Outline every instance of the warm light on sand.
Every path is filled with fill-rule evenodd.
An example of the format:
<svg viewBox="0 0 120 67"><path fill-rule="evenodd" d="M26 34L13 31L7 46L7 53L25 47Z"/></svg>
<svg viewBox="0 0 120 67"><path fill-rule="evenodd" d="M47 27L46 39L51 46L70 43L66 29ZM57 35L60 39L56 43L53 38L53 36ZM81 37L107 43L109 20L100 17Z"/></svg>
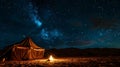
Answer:
<svg viewBox="0 0 120 67"><path fill-rule="evenodd" d="M52 55L50 55L49 60L51 61L55 60L54 59Z"/></svg>

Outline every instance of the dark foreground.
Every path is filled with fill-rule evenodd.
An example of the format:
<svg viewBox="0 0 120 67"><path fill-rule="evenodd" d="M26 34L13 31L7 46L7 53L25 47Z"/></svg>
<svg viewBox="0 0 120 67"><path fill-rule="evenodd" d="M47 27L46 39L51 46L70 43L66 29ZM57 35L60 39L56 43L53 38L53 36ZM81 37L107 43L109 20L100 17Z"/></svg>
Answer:
<svg viewBox="0 0 120 67"><path fill-rule="evenodd" d="M113 56L115 57L112 56L110 57L76 57L72 58L74 57L64 58L57 58L52 61L47 61L47 59L34 60L28 61L7 61L3 62L5 63L1 62L0 67L120 67L120 56Z"/></svg>

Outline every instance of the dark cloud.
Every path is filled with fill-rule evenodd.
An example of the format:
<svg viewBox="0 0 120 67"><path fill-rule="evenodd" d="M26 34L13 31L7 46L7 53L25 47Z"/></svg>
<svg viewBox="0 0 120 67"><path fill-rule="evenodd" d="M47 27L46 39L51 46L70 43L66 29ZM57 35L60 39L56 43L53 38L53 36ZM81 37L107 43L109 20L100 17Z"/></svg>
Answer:
<svg viewBox="0 0 120 67"><path fill-rule="evenodd" d="M94 41L88 40L80 41L82 40L78 40L74 41L71 41L66 44L69 46L81 46L94 44Z"/></svg>
<svg viewBox="0 0 120 67"><path fill-rule="evenodd" d="M116 29L119 25L119 24L117 19L110 19L98 18L95 18L91 19L91 20L93 24L93 28L96 29L102 28L105 29Z"/></svg>

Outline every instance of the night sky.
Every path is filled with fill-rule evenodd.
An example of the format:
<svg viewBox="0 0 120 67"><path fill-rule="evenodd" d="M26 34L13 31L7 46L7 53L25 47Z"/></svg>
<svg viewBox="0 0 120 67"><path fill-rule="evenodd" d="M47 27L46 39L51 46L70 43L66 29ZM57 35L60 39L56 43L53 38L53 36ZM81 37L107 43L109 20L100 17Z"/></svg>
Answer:
<svg viewBox="0 0 120 67"><path fill-rule="evenodd" d="M66 48L70 47L85 48L120 48L120 0L0 0L0 48L13 44L20 41L29 36L32 38L35 43L42 47L47 48Z"/></svg>

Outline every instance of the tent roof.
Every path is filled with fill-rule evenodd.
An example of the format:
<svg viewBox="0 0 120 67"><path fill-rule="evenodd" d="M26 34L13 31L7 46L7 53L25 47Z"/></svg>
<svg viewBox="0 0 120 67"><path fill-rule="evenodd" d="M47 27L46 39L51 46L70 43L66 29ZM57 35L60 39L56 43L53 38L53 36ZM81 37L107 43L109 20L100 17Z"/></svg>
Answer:
<svg viewBox="0 0 120 67"><path fill-rule="evenodd" d="M20 47L25 47L37 49L42 48L38 46L34 43L30 37L28 37L26 38L19 43L15 45L17 46Z"/></svg>

